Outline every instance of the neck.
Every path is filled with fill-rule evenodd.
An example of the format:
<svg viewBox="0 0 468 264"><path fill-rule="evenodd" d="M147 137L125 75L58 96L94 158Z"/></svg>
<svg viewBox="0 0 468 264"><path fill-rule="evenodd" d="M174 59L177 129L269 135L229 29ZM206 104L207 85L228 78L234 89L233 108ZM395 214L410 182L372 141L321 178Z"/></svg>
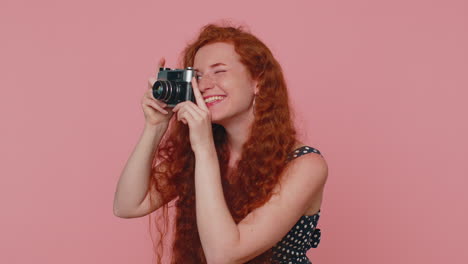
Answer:
<svg viewBox="0 0 468 264"><path fill-rule="evenodd" d="M243 115L238 116L229 120L225 120L220 124L226 129L228 143L230 150L230 160L229 165L231 166L235 164L239 160L242 153L242 148L245 143L248 139L252 125L254 120L253 109L251 108Z"/></svg>

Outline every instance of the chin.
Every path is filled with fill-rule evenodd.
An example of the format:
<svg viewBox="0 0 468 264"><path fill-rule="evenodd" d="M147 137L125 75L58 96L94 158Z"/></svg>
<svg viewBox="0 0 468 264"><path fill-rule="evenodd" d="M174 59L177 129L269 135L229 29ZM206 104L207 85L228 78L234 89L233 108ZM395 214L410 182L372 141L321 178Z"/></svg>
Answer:
<svg viewBox="0 0 468 264"><path fill-rule="evenodd" d="M212 117L211 123L215 124L222 125L222 119L214 118Z"/></svg>
<svg viewBox="0 0 468 264"><path fill-rule="evenodd" d="M224 109L209 109L209 110L211 113L211 121L212 123L221 124L219 123L226 119L226 116L223 110Z"/></svg>
<svg viewBox="0 0 468 264"><path fill-rule="evenodd" d="M221 115L218 114L220 113L214 113L216 114L212 114L211 121L212 123L224 126L225 125L223 125L226 120L226 117Z"/></svg>

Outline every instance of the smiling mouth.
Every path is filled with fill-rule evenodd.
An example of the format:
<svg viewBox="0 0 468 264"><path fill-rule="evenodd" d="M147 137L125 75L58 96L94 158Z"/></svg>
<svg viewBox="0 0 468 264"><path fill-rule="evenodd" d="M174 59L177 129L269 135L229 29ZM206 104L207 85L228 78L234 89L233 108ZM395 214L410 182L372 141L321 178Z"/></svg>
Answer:
<svg viewBox="0 0 468 264"><path fill-rule="evenodd" d="M208 104L212 104L212 103L221 101L226 97L224 96L212 96L214 97L210 97L206 99L205 98L205 103Z"/></svg>

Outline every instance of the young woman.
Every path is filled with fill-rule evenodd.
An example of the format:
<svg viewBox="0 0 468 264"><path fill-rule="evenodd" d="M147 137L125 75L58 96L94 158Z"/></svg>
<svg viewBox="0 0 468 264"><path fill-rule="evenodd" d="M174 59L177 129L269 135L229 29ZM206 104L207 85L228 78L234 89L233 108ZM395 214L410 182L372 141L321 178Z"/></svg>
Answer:
<svg viewBox="0 0 468 264"><path fill-rule="evenodd" d="M291 114L286 85L280 66L268 48L257 38L240 27L209 25L203 27L197 39L185 48L181 68L192 67L196 70L196 78L191 79L196 102L187 101L178 104L172 109L152 96L152 85L156 80L152 77L142 102L146 123L142 137L127 163L119 181L114 202L114 212L117 216L127 218L144 216L162 207L167 222L167 203L177 198L172 263L311 263L306 256L307 250L318 245L321 231L317 228L324 187L328 173L326 161L317 149L298 141ZM163 59L159 66L165 66Z"/></svg>

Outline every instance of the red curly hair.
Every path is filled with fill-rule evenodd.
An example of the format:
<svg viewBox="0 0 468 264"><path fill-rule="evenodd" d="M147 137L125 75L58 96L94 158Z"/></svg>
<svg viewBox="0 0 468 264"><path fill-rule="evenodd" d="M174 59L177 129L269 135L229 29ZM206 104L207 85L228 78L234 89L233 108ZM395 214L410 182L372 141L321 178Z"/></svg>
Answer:
<svg viewBox="0 0 468 264"><path fill-rule="evenodd" d="M221 172L223 190L228 207L235 222L238 223L255 209L266 203L271 197L273 188L279 183L282 173L286 166L287 155L293 150L297 137L290 109L287 88L281 67L267 46L256 37L239 26L208 24L202 28L197 38L182 51L182 68L193 66L195 54L202 46L216 42L223 42L233 44L242 64L246 66L252 78L259 81L259 91L257 95L254 110L254 120L248 140L243 146L241 157L235 172L228 178L227 169L230 154L224 127L217 124L211 124ZM164 195L175 192L178 196L176 203L175 229L171 263L197 264L206 262L198 232L196 220L194 172L195 159L189 140L189 131L187 126L173 118L170 123L168 131L161 142L156 153L152 168L151 187ZM160 228L163 224L165 232L168 225L167 203L159 212L163 213L164 224L155 222L161 238L157 247L158 263L161 263L163 236ZM271 263L272 250L270 249L246 263ZM150 216L150 231L152 221Z"/></svg>

